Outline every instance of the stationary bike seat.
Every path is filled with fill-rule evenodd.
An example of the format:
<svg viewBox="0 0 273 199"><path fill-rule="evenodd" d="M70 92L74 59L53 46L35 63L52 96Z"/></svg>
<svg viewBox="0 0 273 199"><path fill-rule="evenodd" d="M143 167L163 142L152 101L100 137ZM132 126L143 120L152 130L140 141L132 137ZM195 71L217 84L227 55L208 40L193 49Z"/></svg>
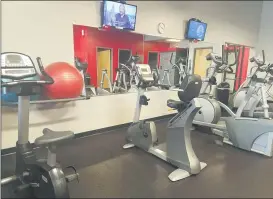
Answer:
<svg viewBox="0 0 273 199"><path fill-rule="evenodd" d="M182 101L178 101L170 99L168 100L167 101L167 106L171 108L178 109L185 103Z"/></svg>
<svg viewBox="0 0 273 199"><path fill-rule="evenodd" d="M60 142L66 140L68 140L74 138L74 133L71 131L54 131L47 128L46 128L42 130L44 135L43 135L35 139L35 144L38 145L45 145Z"/></svg>

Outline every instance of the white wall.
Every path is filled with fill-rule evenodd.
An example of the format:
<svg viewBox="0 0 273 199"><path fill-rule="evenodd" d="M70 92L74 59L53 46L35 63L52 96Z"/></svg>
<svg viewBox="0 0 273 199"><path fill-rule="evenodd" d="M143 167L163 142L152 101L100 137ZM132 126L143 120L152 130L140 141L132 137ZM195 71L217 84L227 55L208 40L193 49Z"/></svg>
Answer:
<svg viewBox="0 0 273 199"><path fill-rule="evenodd" d="M100 26L100 2L95 1L2 1L2 34L1 43L2 51L19 51L30 55L33 57L41 56L45 65L57 61L65 61L73 64L74 55L73 50L73 38L72 23L76 24L96 27ZM216 43L219 47L224 41L248 45L252 45L257 42L261 2L244 2L188 1L130 1L130 3L138 5L138 11L136 28L136 32L146 34L158 36L157 29L157 24L161 22L165 23L166 27L163 37L183 39L184 35L184 31L185 21L192 17L199 18L208 23L208 28L206 37L206 41ZM69 128L77 133L94 129L130 122L135 105L135 97L132 93L123 95L95 97L87 101L79 101L75 103L68 103L69 107L59 108L48 107L48 110L43 110L32 108L30 121L31 125L30 134L31 132L30 140L33 141L37 136L41 135L41 131L43 127L47 126L57 130L61 130ZM154 102L143 111L143 117L146 118L169 114L168 108L166 106L166 100L171 96L175 98L175 94L170 94L170 91L162 91L160 92L149 92ZM2 136L2 148L7 148L15 145L16 137L16 111L11 112L10 109L2 114L3 133Z"/></svg>
<svg viewBox="0 0 273 199"><path fill-rule="evenodd" d="M100 26L100 1L95 1L2 1L2 51L21 51L36 56L42 56L45 64L58 60L68 61L73 63L73 40L72 23L83 25L96 27ZM192 17L196 17L208 23L208 28L206 37L206 41L216 43L230 42L248 45L253 45L257 42L258 32L262 2L256 1L170 1L133 1L129 3L138 5L138 11L136 28L136 32L146 34L158 36L157 29L157 24L161 22L165 23L166 27L165 33L161 36L171 38L183 39L184 35L185 21Z"/></svg>
<svg viewBox="0 0 273 199"><path fill-rule="evenodd" d="M50 104L36 104L31 105L30 120L30 142L32 142L38 137L42 135L43 128L49 128L53 130L70 130L75 132L76 134L106 127L132 122L136 101L137 93L130 93L126 94L94 97L88 100L78 101L74 101L66 103ZM151 99L149 105L142 108L141 119L151 118L171 114L176 112L166 106L168 98L178 99L176 92L167 90L165 91L151 91L146 93L147 97ZM6 107L2 107L2 149L15 146L17 138L17 108Z"/></svg>
<svg viewBox="0 0 273 199"><path fill-rule="evenodd" d="M264 50L266 55L266 60L272 63L273 63L273 24L272 26L273 18L273 11L272 13L273 7L273 2L271 1L263 1L263 4L261 18L259 33L257 47L257 53L261 54L261 50Z"/></svg>

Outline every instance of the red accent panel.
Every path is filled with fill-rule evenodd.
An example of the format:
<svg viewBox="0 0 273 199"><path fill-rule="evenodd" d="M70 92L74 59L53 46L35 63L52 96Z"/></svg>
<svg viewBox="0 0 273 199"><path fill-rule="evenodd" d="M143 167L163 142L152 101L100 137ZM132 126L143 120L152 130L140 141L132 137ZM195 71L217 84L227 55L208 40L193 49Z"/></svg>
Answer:
<svg viewBox="0 0 273 199"><path fill-rule="evenodd" d="M246 47L244 49L244 55L243 55L244 57L242 65L242 69L240 85L239 86L246 80L248 67L249 59L250 48ZM236 89L237 90L239 87Z"/></svg>
<svg viewBox="0 0 273 199"><path fill-rule="evenodd" d="M87 61L88 56L87 51L87 28L85 26L81 26L73 25L73 29L74 45L74 56L79 58L81 62L82 61Z"/></svg>

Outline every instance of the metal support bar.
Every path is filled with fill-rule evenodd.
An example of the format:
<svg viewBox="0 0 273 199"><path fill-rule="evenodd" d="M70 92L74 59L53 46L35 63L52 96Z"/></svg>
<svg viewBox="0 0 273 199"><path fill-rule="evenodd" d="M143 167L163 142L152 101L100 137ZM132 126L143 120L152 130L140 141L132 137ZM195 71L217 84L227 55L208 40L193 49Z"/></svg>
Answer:
<svg viewBox="0 0 273 199"><path fill-rule="evenodd" d="M1 179L1 186L4 185L8 184L16 180L17 180L17 176L13 175L15 176L6 177L8 178Z"/></svg>
<svg viewBox="0 0 273 199"><path fill-rule="evenodd" d="M18 144L21 145L27 144L29 140L29 110L30 100L30 96L19 96L18 101Z"/></svg>
<svg viewBox="0 0 273 199"><path fill-rule="evenodd" d="M86 100L86 96L83 96L81 97L74 98L60 99L44 100L30 101L30 104L38 104L53 103L64 102L75 101L82 100ZM6 102L1 105L16 105L19 103L15 102Z"/></svg>

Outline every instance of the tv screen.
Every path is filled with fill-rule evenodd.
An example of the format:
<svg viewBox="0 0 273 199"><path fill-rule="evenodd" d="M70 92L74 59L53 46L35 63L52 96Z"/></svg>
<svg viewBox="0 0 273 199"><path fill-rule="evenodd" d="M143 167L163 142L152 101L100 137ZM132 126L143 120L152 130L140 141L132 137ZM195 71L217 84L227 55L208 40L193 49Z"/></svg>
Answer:
<svg viewBox="0 0 273 199"><path fill-rule="evenodd" d="M189 39L194 39L198 40L203 41L205 37L207 26L207 24L203 22L193 20L189 20L188 25L187 33L186 34L186 38Z"/></svg>
<svg viewBox="0 0 273 199"><path fill-rule="evenodd" d="M137 6L133 5L120 3L111 1L104 1L103 3L102 16L102 25L103 27L108 26L114 27L120 29L135 30L137 8Z"/></svg>

